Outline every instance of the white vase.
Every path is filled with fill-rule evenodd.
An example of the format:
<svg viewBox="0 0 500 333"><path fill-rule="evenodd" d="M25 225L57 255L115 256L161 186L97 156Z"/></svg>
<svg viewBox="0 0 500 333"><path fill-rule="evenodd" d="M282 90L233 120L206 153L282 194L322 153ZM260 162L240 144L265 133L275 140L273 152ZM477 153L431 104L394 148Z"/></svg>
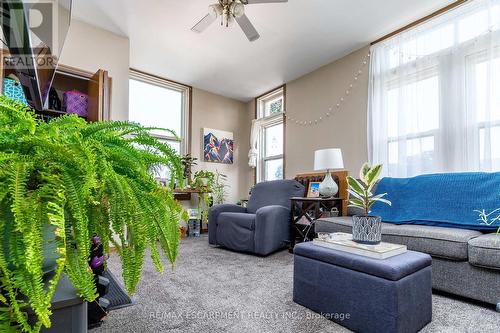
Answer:
<svg viewBox="0 0 500 333"><path fill-rule="evenodd" d="M333 179L329 170L328 169L325 177L323 181L319 186L319 192L321 196L326 197L331 197L335 196L338 192L338 187L337 183Z"/></svg>

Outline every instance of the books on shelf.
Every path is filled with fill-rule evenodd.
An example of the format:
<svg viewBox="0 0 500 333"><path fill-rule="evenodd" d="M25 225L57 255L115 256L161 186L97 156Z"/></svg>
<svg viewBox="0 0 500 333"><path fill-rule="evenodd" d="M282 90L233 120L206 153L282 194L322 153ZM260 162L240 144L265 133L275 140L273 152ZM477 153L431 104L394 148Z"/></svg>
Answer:
<svg viewBox="0 0 500 333"><path fill-rule="evenodd" d="M332 233L327 239L314 239L313 242L315 245L359 255L376 259L385 259L407 252L407 247L404 245L395 244L382 242L376 245L361 244L353 241L351 234L341 233Z"/></svg>

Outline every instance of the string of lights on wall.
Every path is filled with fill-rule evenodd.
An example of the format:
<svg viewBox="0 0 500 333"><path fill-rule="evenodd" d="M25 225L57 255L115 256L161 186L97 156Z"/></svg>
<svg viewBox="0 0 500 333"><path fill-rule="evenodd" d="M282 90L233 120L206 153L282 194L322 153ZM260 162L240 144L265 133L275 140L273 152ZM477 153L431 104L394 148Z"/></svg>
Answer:
<svg viewBox="0 0 500 333"><path fill-rule="evenodd" d="M287 122L301 126L311 126L318 125L334 115L335 112L340 112L343 105L351 94L353 90L356 86L356 82L360 79L358 78L363 75L365 67L367 66L369 61L370 53L368 53L363 59L359 68L355 73L353 79L347 88L334 106L329 107L327 111L317 118L306 120L293 117L285 113L285 118Z"/></svg>

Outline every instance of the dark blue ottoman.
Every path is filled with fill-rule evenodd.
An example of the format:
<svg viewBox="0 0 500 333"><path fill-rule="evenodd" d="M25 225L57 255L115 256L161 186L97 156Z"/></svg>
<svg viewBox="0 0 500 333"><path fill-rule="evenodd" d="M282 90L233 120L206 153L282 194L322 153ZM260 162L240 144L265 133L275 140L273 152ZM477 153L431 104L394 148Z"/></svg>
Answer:
<svg viewBox="0 0 500 333"><path fill-rule="evenodd" d="M294 251L294 283L293 298L295 302L323 315L328 318L356 332L390 333L395 332L406 333L417 332L432 320L432 302L431 257L426 254L412 251L383 260L374 259L321 247L309 242L296 245Z"/></svg>

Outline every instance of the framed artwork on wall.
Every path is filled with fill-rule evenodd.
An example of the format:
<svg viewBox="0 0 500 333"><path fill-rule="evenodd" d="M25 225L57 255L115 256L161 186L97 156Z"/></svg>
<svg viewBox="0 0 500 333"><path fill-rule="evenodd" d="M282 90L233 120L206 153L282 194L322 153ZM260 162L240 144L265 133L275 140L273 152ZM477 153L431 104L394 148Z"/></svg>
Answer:
<svg viewBox="0 0 500 333"><path fill-rule="evenodd" d="M309 185L308 190L307 197L312 198L317 198L320 196L319 192L319 188L320 182L310 182Z"/></svg>
<svg viewBox="0 0 500 333"><path fill-rule="evenodd" d="M207 128L203 128L203 140L202 144L203 150L203 160L206 162L210 162L228 164L233 164L234 141L232 132L225 131Z"/></svg>

